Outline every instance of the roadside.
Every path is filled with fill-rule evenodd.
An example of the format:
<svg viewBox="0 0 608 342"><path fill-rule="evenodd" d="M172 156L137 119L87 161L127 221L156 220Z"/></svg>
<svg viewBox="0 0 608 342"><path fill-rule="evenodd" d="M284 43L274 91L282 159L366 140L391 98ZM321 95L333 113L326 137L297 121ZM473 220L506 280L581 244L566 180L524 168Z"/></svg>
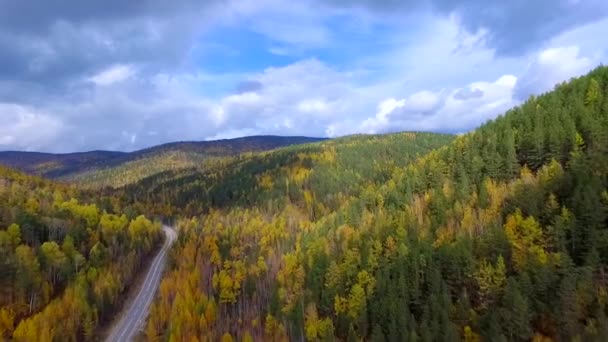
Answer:
<svg viewBox="0 0 608 342"><path fill-rule="evenodd" d="M171 228L163 225L163 231L165 236L162 242L156 247L154 252L150 253L141 267L145 272L139 272L133 280L123 296L125 296L121 306L116 309L116 316L112 319L103 323L96 335L98 341L104 341L109 339L112 334L117 329L121 329L120 325L124 325L127 317L135 307L140 308L148 304L145 297L141 296L142 292L154 292L150 294L152 300L155 296L156 290L162 277L167 253L170 247L176 238L176 232ZM129 329L137 330L136 327L129 327ZM147 306L144 311L147 316ZM154 279L149 278L153 273Z"/></svg>

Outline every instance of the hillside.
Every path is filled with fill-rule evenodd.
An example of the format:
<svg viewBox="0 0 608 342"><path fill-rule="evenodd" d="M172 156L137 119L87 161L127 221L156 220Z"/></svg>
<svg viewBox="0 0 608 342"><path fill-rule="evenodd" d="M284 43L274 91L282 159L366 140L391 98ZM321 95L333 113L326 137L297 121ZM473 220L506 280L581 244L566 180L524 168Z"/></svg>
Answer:
<svg viewBox="0 0 608 342"><path fill-rule="evenodd" d="M111 318L124 293L149 253L160 240L160 225L152 222L143 216L137 216L133 210L114 208L115 199L81 191L73 187L56 183L9 169L0 166L0 340L14 339L18 341L89 340L105 320Z"/></svg>
<svg viewBox="0 0 608 342"><path fill-rule="evenodd" d="M34 152L8 151L0 152L0 164L13 168L18 169L29 174L42 176L50 178L56 178L85 169L94 167L97 165L102 165L107 162L118 158L127 154L122 152L98 151L64 154L58 154Z"/></svg>
<svg viewBox="0 0 608 342"><path fill-rule="evenodd" d="M151 175L164 171L198 167L203 168L216 162L220 159L234 157L244 153L264 151L295 144L314 142L324 140L319 138L266 136L253 136L249 137L213 141L191 142L180 142L170 143L128 153L120 152L98 151L64 154L57 154L30 152L18 152L14 151L0 152L0 164L10 167L16 168L28 173L64 181L75 182L85 187L96 188L107 186L114 187L120 187Z"/></svg>
<svg viewBox="0 0 608 342"><path fill-rule="evenodd" d="M369 154L360 146L347 153L335 153L329 141L301 150L289 148L257 156L223 172L203 177L191 175L151 185L151 209L164 191L185 217L180 222L180 238L174 251L173 270L166 275L146 328L147 339L189 340L193 338L218 340L306 340L436 341L608 340L608 281L605 274L608 261L608 67L601 67L582 77L560 85L553 91L531 99L482 127L418 158L406 158L393 164L374 147ZM392 148L406 146L407 134L394 138L404 144L387 145L387 155L394 156ZM199 202L208 206L205 215L189 218L188 213L197 213ZM146 199L143 183L133 200ZM350 156L341 168L340 156Z"/></svg>
<svg viewBox="0 0 608 342"><path fill-rule="evenodd" d="M143 211L167 217L201 214L210 208L245 207L270 203L274 207L282 207L285 203L283 197L286 193L292 203L307 203L314 215L319 216L335 208L346 198L360 193L363 185L384 183L394 171L405 166L416 158L452 141L455 136L442 134L406 132L382 135L359 135L329 140L318 143L292 146L269 152L259 153L233 160L228 160L207 169L175 171L160 173L128 186L121 192L126 204L138 203Z"/></svg>

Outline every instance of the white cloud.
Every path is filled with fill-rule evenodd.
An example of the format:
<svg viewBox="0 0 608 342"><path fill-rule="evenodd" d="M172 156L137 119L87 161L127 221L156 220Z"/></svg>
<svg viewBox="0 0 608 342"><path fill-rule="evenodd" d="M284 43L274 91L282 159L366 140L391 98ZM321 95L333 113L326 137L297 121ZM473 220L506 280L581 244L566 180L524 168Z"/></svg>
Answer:
<svg viewBox="0 0 608 342"><path fill-rule="evenodd" d="M315 2L286 2L282 0L239 0L222 2L202 24L199 16L182 13L159 18L138 17L136 21L118 20L107 33L96 25L71 22L50 26L51 36L32 37L33 46L17 46L24 59L30 73L17 83L11 81L12 59L0 64L0 101L20 104L0 106L0 147L63 151L99 148L129 150L175 140L198 140L256 134L332 136L363 132L380 132L401 130L466 131L503 112L529 94L550 89L556 83L585 72L607 58L608 40L596 39L608 29L608 19L592 23L561 34L528 51L529 55L505 57L488 44L496 30L477 25L467 25L463 10L440 15L417 8L415 14L380 15L355 8L317 8ZM209 48L225 48L228 57L251 56L243 72L213 74L192 55ZM225 40L216 47L198 34L210 24L263 36L264 45L259 50ZM32 75L54 79L67 73L71 65L79 67L56 94L27 99L37 82L28 77ZM266 66L258 64L262 58L269 58ZM87 60L91 54L97 57L95 61ZM9 78L2 79L8 69ZM24 93L15 101L16 93ZM80 52L71 59L72 52Z"/></svg>
<svg viewBox="0 0 608 342"><path fill-rule="evenodd" d="M40 112L34 108L16 104L4 103L0 103L0 143L0 149L4 147L16 148L26 150L36 150L45 148L59 137L63 129L62 124L55 118L47 114Z"/></svg>
<svg viewBox="0 0 608 342"><path fill-rule="evenodd" d="M8 135L0 137L0 145L12 145L15 141L15 137L11 135Z"/></svg>
<svg viewBox="0 0 608 342"><path fill-rule="evenodd" d="M529 65L523 77L520 78L516 88L516 97L523 100L531 95L551 90L555 84L567 80L572 77L580 75L591 69L596 64L593 60L580 54L579 46L567 46L565 47L553 47L540 51Z"/></svg>
<svg viewBox="0 0 608 342"><path fill-rule="evenodd" d="M404 108L407 113L423 113L428 112L432 110L439 104L440 98L440 94L435 93L428 91L421 91L411 95L405 102Z"/></svg>
<svg viewBox="0 0 608 342"><path fill-rule="evenodd" d="M437 17L423 16L415 20L404 30L398 30L390 33L388 37L380 38L385 39L392 48L381 50L374 56L362 62L382 71L383 81L401 82L404 86L404 91L412 93L425 89L437 89L458 87L480 79L488 79L497 78L506 73L514 73L526 64L519 59L509 58L496 56L495 51L485 45L486 30L481 29L475 33L470 33L463 28L460 20L457 16L453 15L448 17Z"/></svg>
<svg viewBox="0 0 608 342"><path fill-rule="evenodd" d="M389 120L389 116L394 110L400 109L404 107L406 103L406 99L397 100L393 98L388 98L379 103L377 108L377 112L373 118L369 118L364 121L361 125L362 131L368 133L376 133L387 128L390 124ZM335 134L335 127L333 127L331 132Z"/></svg>
<svg viewBox="0 0 608 342"><path fill-rule="evenodd" d="M348 115L361 115L361 109L355 108L360 101L368 101L359 97L356 82L350 75L337 71L315 59L307 59L282 67L267 68L264 72L248 76L260 83L260 87L256 92L230 95L218 100L226 118L225 125L234 129L254 128L262 132L278 134L293 134L322 135L327 125Z"/></svg>
<svg viewBox="0 0 608 342"><path fill-rule="evenodd" d="M115 65L104 70L89 78L89 80L99 86L106 86L125 81L134 75L135 73L134 69L128 65Z"/></svg>
<svg viewBox="0 0 608 342"><path fill-rule="evenodd" d="M578 46L580 51L594 60L605 60L608 56L608 40L604 39L597 39L597 37L608 31L608 18L592 22L565 32L551 39L544 47Z"/></svg>
<svg viewBox="0 0 608 342"><path fill-rule="evenodd" d="M355 133L377 133L389 131L412 130L460 132L471 129L505 111L520 101L512 95L520 83L514 75L506 74L489 81L457 82L458 77L451 79L456 86L447 86L437 90L420 90L420 82L411 82L404 86L398 79L368 80L365 72L352 68L346 71L340 71L317 59L306 59L281 67L272 67L258 73L213 75L201 72L177 74L158 74L148 77L129 77L94 88L90 96L76 103L52 105L54 116L64 118L65 135L54 137L57 146L74 146L74 141L86 148L99 148L99 141L103 142L102 148L131 150L159 143L177 140L200 140L256 134L327 136L331 137ZM535 59L537 65L554 66L566 61L578 68L586 68L587 62L574 48L542 50ZM255 85L252 91L240 91L215 98L205 95L204 89L220 84L234 84L245 81ZM14 145L19 136L7 132L3 141ZM116 123L120 123L125 133L116 135ZM522 79L530 78L530 74L523 74ZM557 73L557 79L565 73ZM527 71L534 73L535 67ZM157 134L145 134L152 131Z"/></svg>
<svg viewBox="0 0 608 342"><path fill-rule="evenodd" d="M500 114L516 103L512 98L512 94L517 78L511 75L504 75L494 82L473 82L466 88L479 90L482 95L465 98L457 96L462 89L456 89L434 93L429 91L418 92L399 100L391 98L382 101L378 106L378 110L374 117L366 119L360 126L359 130L368 133L377 133L400 130L444 131L453 132L466 131Z"/></svg>
<svg viewBox="0 0 608 342"><path fill-rule="evenodd" d="M299 112L306 113L327 113L330 107L330 105L322 99L306 99L301 101L297 104L296 108Z"/></svg>

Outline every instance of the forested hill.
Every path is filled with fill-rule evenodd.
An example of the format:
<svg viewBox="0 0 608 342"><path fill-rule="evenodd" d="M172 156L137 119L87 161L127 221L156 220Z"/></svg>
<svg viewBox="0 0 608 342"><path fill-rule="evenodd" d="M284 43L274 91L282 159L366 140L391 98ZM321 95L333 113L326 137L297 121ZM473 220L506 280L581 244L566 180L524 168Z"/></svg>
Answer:
<svg viewBox="0 0 608 342"><path fill-rule="evenodd" d="M92 340L99 326L113 315L126 288L130 284L147 255L160 240L160 224L152 222L143 216L138 216L131 210L124 210L114 207L116 199L81 192L73 187L26 175L0 166L0 340L14 339L18 341Z"/></svg>
<svg viewBox="0 0 608 342"><path fill-rule="evenodd" d="M264 151L291 145L321 141L323 138L267 136L253 136L242 138L195 142L174 142L128 153L121 152L97 151L63 154L58 154L31 152L18 152L14 151L0 152L0 164L19 169L28 173L61 180L75 182L87 187L120 187L159 172L195 167L202 167L207 164L212 164L222 158L233 157L245 153Z"/></svg>
<svg viewBox="0 0 608 342"><path fill-rule="evenodd" d="M608 261L608 67L600 67L585 76L557 86L553 92L534 97L495 120L414 161L386 169L391 160L376 159L360 152L359 164L370 173L356 172L361 176L352 188L346 187L335 174L344 174L332 163L317 177L317 169L341 155L328 149L303 158L285 155L296 163L278 163L279 154L268 153L254 169L255 194L227 193L242 204L225 207L222 201L204 199L211 207L206 215L182 220L171 272L164 279L145 331L148 339L298 340L445 341L608 340L608 279L605 272ZM215 191L212 187L198 187L201 180L183 183L202 192L177 192L173 195L183 204L198 203L187 196L207 196Z"/></svg>
<svg viewBox="0 0 608 342"><path fill-rule="evenodd" d="M42 176L50 178L54 178L81 170L103 165L112 160L116 160L120 157L128 154L123 152L99 151L81 152L77 153L59 154L34 152L14 151L0 151L0 164L13 168L18 169L29 174Z"/></svg>
<svg viewBox="0 0 608 342"><path fill-rule="evenodd" d="M347 198L360 194L364 187L375 184L381 184L391 177L392 173L434 149L446 145L454 139L454 135L414 132L406 132L384 135L355 135L312 144L296 145L265 153L258 153L245 158L227 160L224 164L205 170L188 170L160 173L128 186L120 191L125 205L133 205L147 212L165 217L188 216L207 212L212 208L243 207L266 205L276 208L285 206L285 196L292 202L307 206L317 218L335 209Z"/></svg>

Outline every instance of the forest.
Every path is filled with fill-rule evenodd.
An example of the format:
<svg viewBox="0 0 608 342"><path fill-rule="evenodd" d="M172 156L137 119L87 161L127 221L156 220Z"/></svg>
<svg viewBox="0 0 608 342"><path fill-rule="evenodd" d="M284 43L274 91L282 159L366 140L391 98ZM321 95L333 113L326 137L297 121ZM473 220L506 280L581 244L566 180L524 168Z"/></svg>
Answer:
<svg viewBox="0 0 608 342"><path fill-rule="evenodd" d="M452 141L455 136L444 134L410 132L382 135L365 135L345 137L314 144L297 145L259 154L242 154L237 158L212 160L204 171L188 170L162 172L127 186L116 192L124 203L163 217L189 217L202 214L213 208L244 207L272 207L272 211L282 207L288 202L307 206L310 213L319 217L336 209L348 197L358 195L365 185L380 184L388 180L391 174L421 156Z"/></svg>
<svg viewBox="0 0 608 342"><path fill-rule="evenodd" d="M150 253L161 240L160 225L130 210L120 211L115 209L112 203L118 201L92 193L85 193L71 186L55 183L0 167L0 228L0 290L0 341L11 338L17 341L94 341L103 323L111 318L120 304L119 300Z"/></svg>
<svg viewBox="0 0 608 342"><path fill-rule="evenodd" d="M472 132L453 138L406 132L389 138L355 138L301 147L297 146L256 156L208 175L160 176L161 181L147 180L149 186L134 188L123 197L140 200L137 204L159 214L168 213L178 217L179 239L144 332L147 340L194 341L310 340L379 341L511 341L608 340L608 283L605 266L608 261L608 67L600 67L585 76L557 85L553 91L531 99Z"/></svg>
<svg viewBox="0 0 608 342"><path fill-rule="evenodd" d="M0 338L21 341L85 341L98 339L101 329L120 309L123 297L140 269L161 242L160 221L173 223L179 235L140 339L148 341L599 341L608 340L608 150L608 67L601 66L584 76L557 85L553 91L534 97L466 134L455 135L418 132L354 136L217 156L162 155L158 166L138 161L82 178L75 184L56 182L0 167L0 296ZM119 186L98 189L100 182L120 178ZM180 167L171 168L173 156Z"/></svg>
<svg viewBox="0 0 608 342"><path fill-rule="evenodd" d="M212 166L225 164L224 160L230 160L243 154L270 150L290 145L323 141L323 138L268 136L252 136L230 139L209 141L181 142L168 143L130 152L104 151L95 151L59 154L21 151L0 151L0 164L32 174L60 181L69 182L77 185L81 188L94 189L107 188L119 188L139 181L144 178L167 171L175 171L186 169L206 170Z"/></svg>

